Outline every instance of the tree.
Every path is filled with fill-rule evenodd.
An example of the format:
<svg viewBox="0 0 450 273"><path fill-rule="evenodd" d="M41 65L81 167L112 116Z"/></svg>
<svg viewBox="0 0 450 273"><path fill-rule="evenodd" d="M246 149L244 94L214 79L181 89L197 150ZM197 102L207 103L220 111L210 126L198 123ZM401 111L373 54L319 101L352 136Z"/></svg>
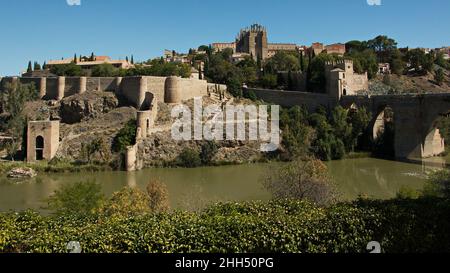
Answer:
<svg viewBox="0 0 450 273"><path fill-rule="evenodd" d="M337 199L337 191L329 178L327 168L320 160L308 158L304 160L298 159L284 166L280 167L276 170L270 170L267 174L263 182L264 187L269 191L270 191L275 199L294 199L310 201L320 205L326 205L335 202Z"/></svg>
<svg viewBox="0 0 450 273"><path fill-rule="evenodd" d="M450 198L450 171L448 170L441 170L443 171L439 171L432 173L425 186L424 185L423 194L426 197L433 197L446 198L446 199Z"/></svg>
<svg viewBox="0 0 450 273"><path fill-rule="evenodd" d="M35 100L38 98L39 94L34 84L24 85L19 82L13 84L7 83L1 95L1 103L3 111L10 117L5 125L6 132L11 136L12 140L6 148L9 155L13 161L15 156L20 147L21 141L24 137L24 132L27 125L27 121L23 113L26 102ZM25 146L22 150L25 152Z"/></svg>
<svg viewBox="0 0 450 273"><path fill-rule="evenodd" d="M126 151L127 147L135 144L136 142L136 137L137 129L136 120L134 119L130 119L125 125L118 133L114 138L113 141L112 147L113 151L121 153Z"/></svg>
<svg viewBox="0 0 450 273"><path fill-rule="evenodd" d="M337 139L337 145L339 145L338 140L342 141L345 146L344 156L346 151L352 151L354 144L352 124L348 123L348 111L341 107L342 106L337 106L332 110L330 124L334 130L334 134ZM340 152L340 147L336 147L336 151Z"/></svg>
<svg viewBox="0 0 450 273"><path fill-rule="evenodd" d="M102 206L101 211L103 215L123 218L126 217L131 217L151 213L149 197L145 192L137 188L124 187L121 191L114 193L112 197Z"/></svg>
<svg viewBox="0 0 450 273"><path fill-rule="evenodd" d="M444 80L444 70L441 68L440 68L436 70L434 78L436 82L438 85L442 85L442 84Z"/></svg>
<svg viewBox="0 0 450 273"><path fill-rule="evenodd" d="M291 53L283 51L279 51L271 58L267 61L264 67L264 69L266 72L274 74L280 72L295 71L299 71L301 67L300 66L299 56L295 55L299 53Z"/></svg>
<svg viewBox="0 0 450 273"><path fill-rule="evenodd" d="M39 63L37 62L35 62L34 65L34 71L40 71L41 69L41 67Z"/></svg>
<svg viewBox="0 0 450 273"><path fill-rule="evenodd" d="M192 149L186 148L185 148L178 157L177 162L176 162L178 166L189 168L194 168L198 167L202 165L202 161L200 157L198 152Z"/></svg>
<svg viewBox="0 0 450 273"><path fill-rule="evenodd" d="M32 62L30 61L29 60L27 71L29 73L33 72L32 66Z"/></svg>
<svg viewBox="0 0 450 273"><path fill-rule="evenodd" d="M367 109L363 107L349 113L349 121L351 125L352 129L352 151L358 144L360 148L367 148L369 145L369 140L367 136L367 129L371 120L371 114L366 110Z"/></svg>
<svg viewBox="0 0 450 273"><path fill-rule="evenodd" d="M58 215L87 215L95 213L102 203L104 199L101 189L101 185L92 181L80 182L70 185L71 184L63 184L61 188L53 193L47 200L48 205L47 209L53 210L54 213Z"/></svg>
<svg viewBox="0 0 450 273"><path fill-rule="evenodd" d="M353 60L354 64L354 69L356 73L362 73L367 72L368 74L368 78L371 79L375 77L377 75L378 71L378 66L377 57L373 50L367 49L366 50L360 51L353 51L350 53L346 54L346 57L350 57Z"/></svg>
<svg viewBox="0 0 450 273"><path fill-rule="evenodd" d="M351 54L351 53L364 51L365 50L368 48L367 43L368 42L364 41L353 40L348 42L347 42L345 46L346 47L346 51Z"/></svg>
<svg viewBox="0 0 450 273"><path fill-rule="evenodd" d="M117 75L118 73L118 69L116 68L111 64L107 63L103 63L94 67L91 72L91 75L94 77L113 77Z"/></svg>
<svg viewBox="0 0 450 273"><path fill-rule="evenodd" d="M381 35L371 40L367 41L367 47L371 48L376 52L378 57L378 61L384 63L388 61L388 56L391 51L396 49L397 47L397 42L393 39L386 36Z"/></svg>
<svg viewBox="0 0 450 273"><path fill-rule="evenodd" d="M200 157L203 165L211 165L214 157L217 154L218 150L217 144L213 141L208 141L204 143L201 148Z"/></svg>
<svg viewBox="0 0 450 273"><path fill-rule="evenodd" d="M89 60L91 61L95 61L95 56L93 52L92 52L90 57Z"/></svg>
<svg viewBox="0 0 450 273"><path fill-rule="evenodd" d="M168 211L170 207L169 202L168 191L167 186L158 180L151 180L148 184L146 190L147 188L147 192L149 199L149 203L150 211L154 213L157 213L164 212Z"/></svg>
<svg viewBox="0 0 450 273"><path fill-rule="evenodd" d="M73 63L77 64L78 62L77 54L74 54L74 56Z"/></svg>
<svg viewBox="0 0 450 273"><path fill-rule="evenodd" d="M63 76L76 77L85 75L81 67L72 62L73 63L68 64L58 65L52 66L50 70L53 74L55 74L59 76Z"/></svg>
<svg viewBox="0 0 450 273"><path fill-rule="evenodd" d="M282 131L282 142L283 146L287 151L288 158L291 159L298 157L303 157L308 155L311 144L313 138L314 132L313 128L310 127L308 123L308 111L303 107L296 106L289 109L282 109L280 117L280 123Z"/></svg>
<svg viewBox="0 0 450 273"><path fill-rule="evenodd" d="M134 64L134 57L135 56L131 55L131 64Z"/></svg>
<svg viewBox="0 0 450 273"><path fill-rule="evenodd" d="M406 64L403 59L402 53L397 49L396 49L392 51L390 57L390 62L389 60L391 72L398 75L402 75L405 71L406 67Z"/></svg>

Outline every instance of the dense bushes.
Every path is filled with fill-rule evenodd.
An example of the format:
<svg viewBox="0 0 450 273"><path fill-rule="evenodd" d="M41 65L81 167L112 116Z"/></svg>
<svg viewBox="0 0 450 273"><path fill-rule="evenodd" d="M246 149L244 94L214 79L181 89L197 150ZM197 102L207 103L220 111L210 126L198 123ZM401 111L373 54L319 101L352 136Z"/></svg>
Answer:
<svg viewBox="0 0 450 273"><path fill-rule="evenodd" d="M366 252L367 243L374 240L380 242L385 252L450 252L450 202L442 199L418 199L420 200L361 201L334 205L330 207L319 207L309 203L292 201L233 203L215 205L199 214L181 212L154 214L132 217L110 217L102 216L78 218L70 217L44 217L32 212L0 214L0 252L66 252L66 244L70 241L79 241L84 252L119 252L162 253L207 252L222 253L301 252L305 253L330 252Z"/></svg>
<svg viewBox="0 0 450 273"><path fill-rule="evenodd" d="M352 152L356 149L364 150L367 136L367 128L370 121L370 114L363 108L356 111L348 111L339 106L328 112L323 108L314 113L309 113L305 108L295 107L288 109L282 109L280 117L280 124L282 131L282 143L288 153L287 158L289 159L310 154L324 161L338 159L342 159L347 153Z"/></svg>

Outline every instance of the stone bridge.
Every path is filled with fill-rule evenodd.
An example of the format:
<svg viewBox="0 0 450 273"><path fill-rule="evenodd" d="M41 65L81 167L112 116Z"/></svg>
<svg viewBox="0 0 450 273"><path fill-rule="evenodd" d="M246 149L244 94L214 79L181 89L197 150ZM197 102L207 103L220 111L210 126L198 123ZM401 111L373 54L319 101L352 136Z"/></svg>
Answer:
<svg viewBox="0 0 450 273"><path fill-rule="evenodd" d="M390 108L393 112L393 121L395 125L395 154L397 158L416 159L425 158L435 156L444 152L444 141L440 134L436 125L440 116L447 116L450 112L450 93L443 93L441 94L418 94L396 95L362 96L345 96L341 97L340 104L345 108L357 108L365 107L372 115L373 119L371 125L373 129L374 138L376 138L377 133L384 124L384 117L385 109Z"/></svg>

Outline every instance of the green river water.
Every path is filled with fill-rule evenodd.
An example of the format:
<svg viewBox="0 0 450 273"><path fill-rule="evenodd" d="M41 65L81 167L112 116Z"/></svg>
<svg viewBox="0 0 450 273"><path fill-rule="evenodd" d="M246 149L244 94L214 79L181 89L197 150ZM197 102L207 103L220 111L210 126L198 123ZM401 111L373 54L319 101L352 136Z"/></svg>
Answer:
<svg viewBox="0 0 450 273"><path fill-rule="evenodd" d="M270 194L264 190L261 184L261 179L266 172L274 170L280 163L269 163L267 164L258 164L231 166L210 167L191 169L147 169L133 173L121 172L51 174L40 174L35 178L19 182L9 180L4 177L0 178L0 211L32 209L43 211L42 208L45 204L44 200L48 197L64 183L72 183L89 180L93 180L101 184L106 195L110 195L126 186L137 187L144 189L151 178L157 178L167 185L172 208L189 209L197 209L211 202L224 201L265 200L270 199ZM368 158L363 158L328 162L327 165L331 176L336 183L344 198L353 199L362 193L375 198L385 199L394 197L398 190L403 186L419 189L423 187L427 172L443 166L445 159L437 158L430 160L425 164L415 164Z"/></svg>

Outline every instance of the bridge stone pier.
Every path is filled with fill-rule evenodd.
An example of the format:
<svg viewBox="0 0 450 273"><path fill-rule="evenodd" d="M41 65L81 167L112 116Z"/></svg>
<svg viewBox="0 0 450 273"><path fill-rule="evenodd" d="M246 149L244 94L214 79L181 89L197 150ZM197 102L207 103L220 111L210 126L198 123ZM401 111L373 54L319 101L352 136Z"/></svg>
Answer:
<svg viewBox="0 0 450 273"><path fill-rule="evenodd" d="M340 103L344 108L356 107L357 108L365 107L372 115L373 120L371 124L375 127L374 134L374 138L378 127L382 126L382 121L384 118L384 111L387 107L391 108L394 114L395 134L395 154L397 158L410 159L418 159L436 156L444 152L444 140L441 136L439 130L436 126L439 117L450 114L450 92L443 94L427 94L364 96L342 96Z"/></svg>

